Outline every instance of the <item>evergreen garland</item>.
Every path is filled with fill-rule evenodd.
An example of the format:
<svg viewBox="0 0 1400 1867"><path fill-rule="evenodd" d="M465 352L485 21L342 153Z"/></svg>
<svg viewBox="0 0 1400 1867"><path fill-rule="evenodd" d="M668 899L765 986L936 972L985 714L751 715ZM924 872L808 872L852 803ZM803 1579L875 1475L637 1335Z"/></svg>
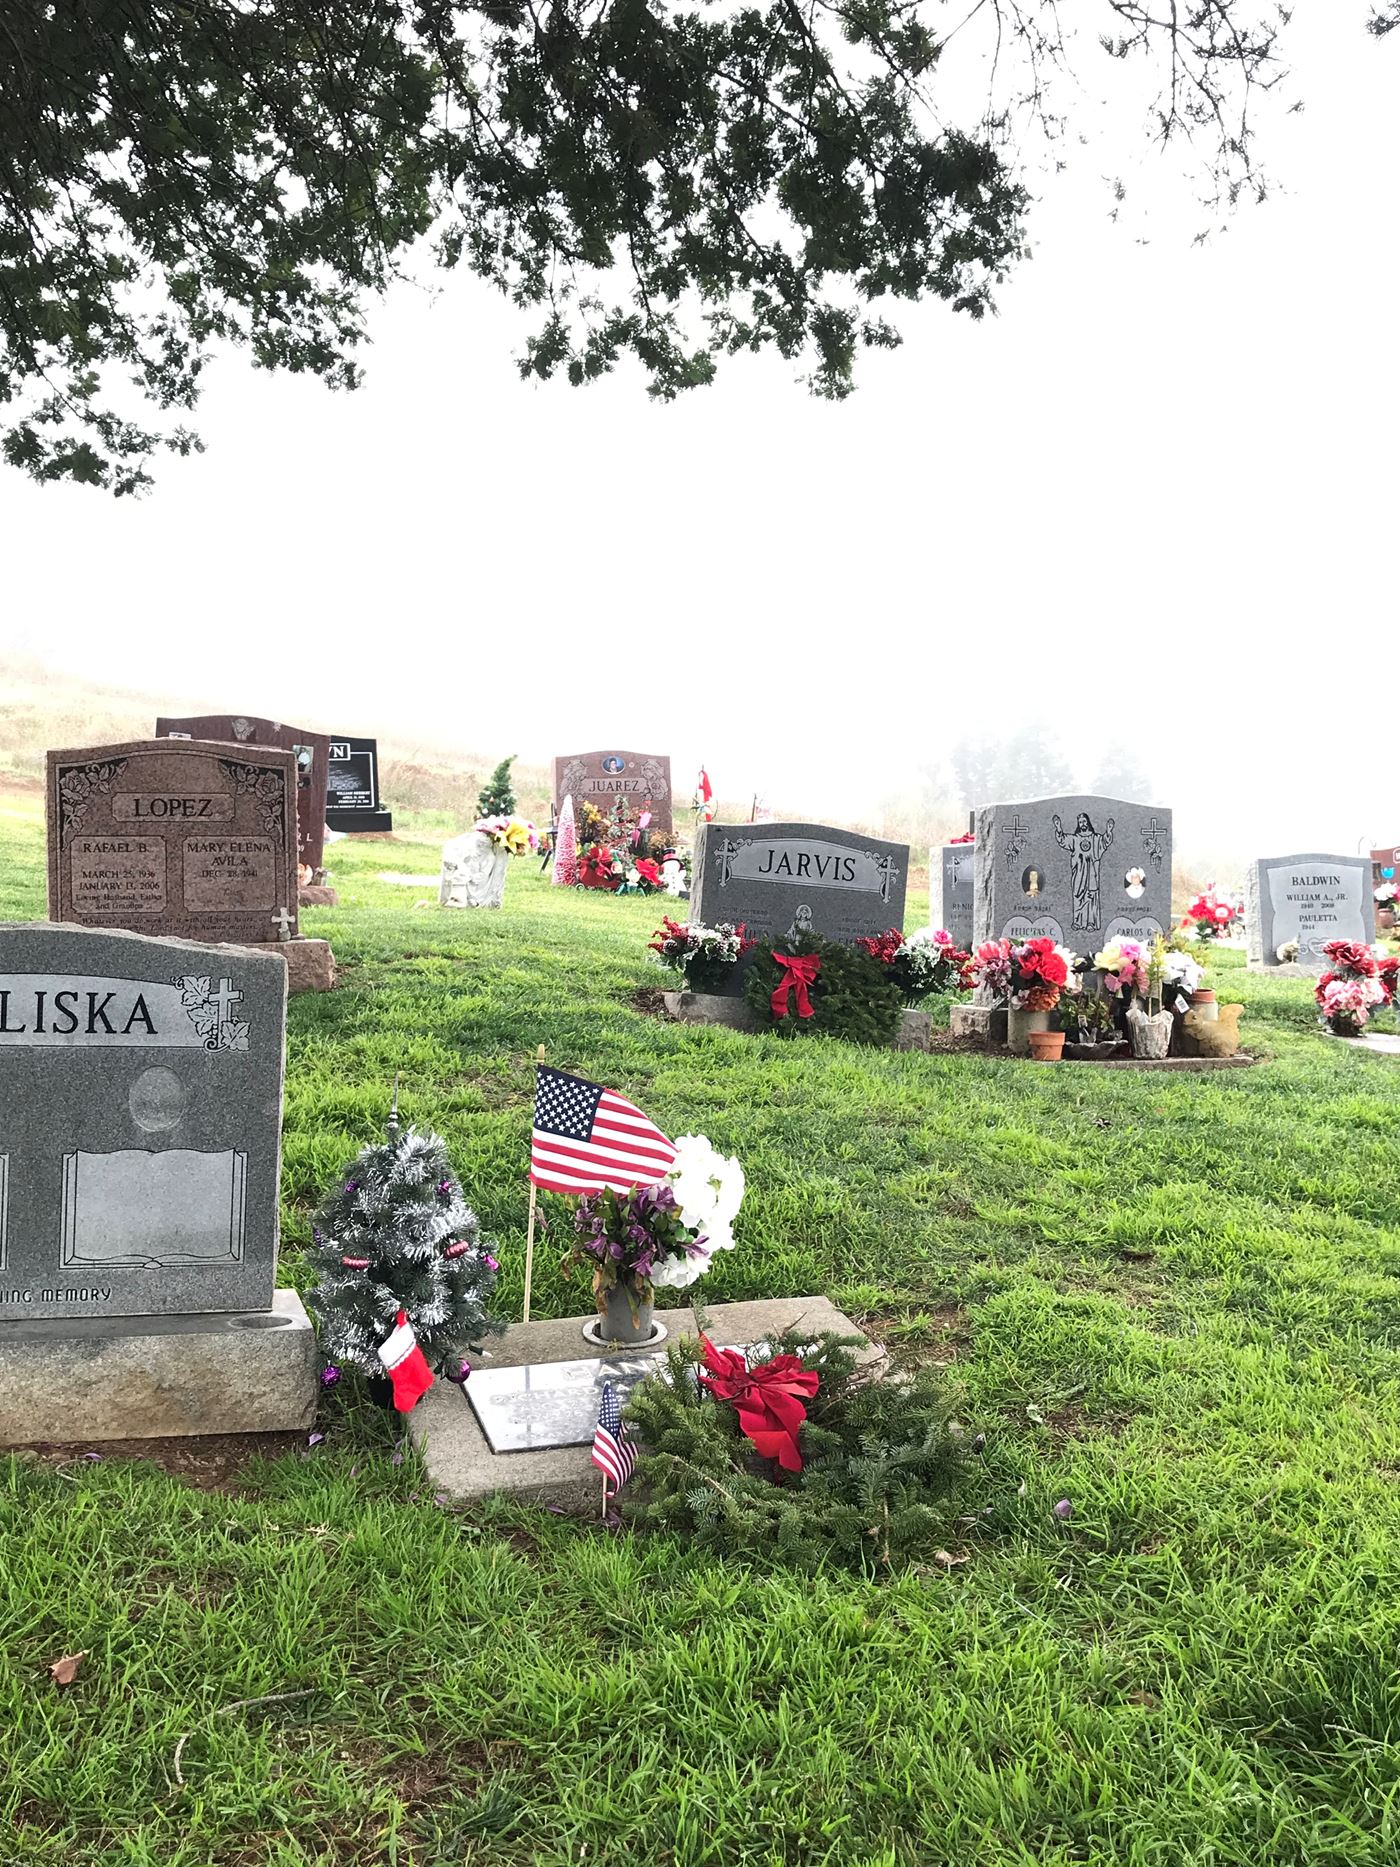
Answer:
<svg viewBox="0 0 1400 1867"><path fill-rule="evenodd" d="M923 1369L907 1381L879 1380L855 1363L854 1339L825 1334L815 1346L799 1327L785 1332L773 1343L774 1354L792 1353L821 1378L799 1438L805 1469L790 1477L759 1456L740 1428L736 1408L713 1397L698 1384L699 1345L687 1338L668 1349L666 1370L652 1375L634 1391L625 1418L642 1446L634 1492L625 1495L628 1517L637 1526L677 1533L700 1548L782 1563L809 1572L831 1563L867 1574L883 1574L913 1561L928 1559L949 1528L948 1500L967 1457L949 1431L950 1408L936 1369Z"/></svg>
<svg viewBox="0 0 1400 1867"><path fill-rule="evenodd" d="M516 754L501 760L480 792L478 799L478 816L482 818L514 815L517 801L511 780L511 768Z"/></svg>
<svg viewBox="0 0 1400 1867"><path fill-rule="evenodd" d="M868 1045L886 1046L894 1042L904 1006L900 990L877 960L851 946L805 933L796 936L761 940L755 948L744 985L746 1002L757 1014L762 1025L788 1037L814 1032ZM785 975L773 958L774 950L790 956L820 955L821 969L809 992L814 1015L806 1019L796 1016L795 995L790 996L787 1016L776 1020L772 1014L771 996Z"/></svg>
<svg viewBox="0 0 1400 1867"><path fill-rule="evenodd" d="M327 1359L379 1378L384 1372L376 1351L393 1329L399 1308L404 1310L430 1367L454 1374L460 1356L503 1327L488 1310L499 1267L451 1169L445 1144L439 1136L410 1128L402 1135L391 1117L387 1141L364 1148L316 1215L309 1260L319 1279L308 1300L318 1320L321 1345Z"/></svg>

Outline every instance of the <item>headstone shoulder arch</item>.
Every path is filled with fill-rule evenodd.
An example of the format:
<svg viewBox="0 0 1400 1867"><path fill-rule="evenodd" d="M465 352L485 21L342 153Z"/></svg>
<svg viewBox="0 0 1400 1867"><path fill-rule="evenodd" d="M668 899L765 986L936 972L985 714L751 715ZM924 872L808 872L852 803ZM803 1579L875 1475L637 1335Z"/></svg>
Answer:
<svg viewBox="0 0 1400 1867"><path fill-rule="evenodd" d="M557 815L567 794L574 797L576 810L585 802L605 816L619 799L635 814L650 810L653 830L665 836L674 832L671 762L668 755L603 748L597 751L563 755L554 760L554 808Z"/></svg>

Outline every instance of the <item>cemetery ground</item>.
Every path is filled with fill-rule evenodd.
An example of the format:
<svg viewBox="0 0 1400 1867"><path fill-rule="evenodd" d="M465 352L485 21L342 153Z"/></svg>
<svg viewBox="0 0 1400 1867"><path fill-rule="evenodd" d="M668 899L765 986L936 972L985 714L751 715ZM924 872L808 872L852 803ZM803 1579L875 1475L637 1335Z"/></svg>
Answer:
<svg viewBox="0 0 1400 1867"><path fill-rule="evenodd" d="M341 1388L310 1443L188 1480L117 1456L0 1460L0 1705L6 1862L98 1867L291 1867L304 1863L919 1867L1389 1866L1400 1852L1400 1300L1400 1065L1320 1035L1307 982L1254 977L1226 954L1209 981L1249 1007L1243 1032L1261 1067L1204 1077L881 1052L661 1023L638 996L659 904L552 890L528 859L511 866L504 912L443 914L376 871L434 872L436 848L404 841L330 850L341 909L306 915L308 932L333 935L342 989L291 1002L283 1193L284 1278L297 1279L310 1208L359 1145L379 1135L395 1068L408 1116L437 1127L502 1259L501 1313L519 1315L534 1048L633 1097L673 1134L701 1130L747 1167L738 1243L708 1279L710 1300L824 1292L903 1358L943 1363L967 1433L988 1435L926 1566L880 1582L700 1556L673 1543L498 1504L458 1513L437 1500L388 1418ZM36 799L0 800L0 917L43 916L43 844ZM536 1258L536 1313L579 1314L589 1299L556 1272L567 1230L562 1203L547 1199L552 1224ZM71 1686L50 1679L50 1661L85 1652Z"/></svg>

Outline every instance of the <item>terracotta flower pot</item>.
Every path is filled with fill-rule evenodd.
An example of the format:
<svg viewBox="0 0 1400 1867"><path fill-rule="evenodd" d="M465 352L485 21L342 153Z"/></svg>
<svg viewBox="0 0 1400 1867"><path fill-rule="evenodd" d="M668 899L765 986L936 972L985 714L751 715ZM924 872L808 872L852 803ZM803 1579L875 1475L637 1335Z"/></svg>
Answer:
<svg viewBox="0 0 1400 1867"><path fill-rule="evenodd" d="M1376 919L1378 928L1389 930L1396 925L1396 916L1394 908L1381 906L1377 910Z"/></svg>
<svg viewBox="0 0 1400 1867"><path fill-rule="evenodd" d="M1190 1001L1191 1009L1200 1014L1200 1021L1216 1021L1220 1012L1215 991L1211 989L1202 988L1193 993Z"/></svg>
<svg viewBox="0 0 1400 1867"><path fill-rule="evenodd" d="M1029 1048L1031 1057L1037 1061L1052 1061L1061 1060L1065 1042L1065 1033L1061 1031L1034 1031L1029 1034Z"/></svg>

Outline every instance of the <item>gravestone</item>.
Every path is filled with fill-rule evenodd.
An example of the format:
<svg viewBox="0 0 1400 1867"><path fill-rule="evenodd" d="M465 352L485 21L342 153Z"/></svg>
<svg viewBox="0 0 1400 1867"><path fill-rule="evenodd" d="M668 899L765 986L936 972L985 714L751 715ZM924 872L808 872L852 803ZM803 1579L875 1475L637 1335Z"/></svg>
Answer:
<svg viewBox="0 0 1400 1867"><path fill-rule="evenodd" d="M1119 937L1148 942L1172 926L1172 813L1166 808L1090 795L1071 795L985 806L976 811L974 942L1005 938L1019 941L1044 934L1088 958Z"/></svg>
<svg viewBox="0 0 1400 1867"><path fill-rule="evenodd" d="M328 772L325 820L329 828L345 834L385 833L392 830L392 814L383 807L379 786L379 765L376 739L330 736L328 742Z"/></svg>
<svg viewBox="0 0 1400 1867"><path fill-rule="evenodd" d="M41 923L0 925L0 1443L296 1429L314 1410L317 1363L314 1336L294 1292L275 1292L286 983L281 954Z"/></svg>
<svg viewBox="0 0 1400 1867"><path fill-rule="evenodd" d="M973 943L974 912L975 844L966 842L935 845L930 851L930 926L948 931L959 948L969 952Z"/></svg>
<svg viewBox="0 0 1400 1867"><path fill-rule="evenodd" d="M105 747L51 751L47 755L48 896L50 920L194 939L257 945L290 941L297 929L295 757L287 750L164 738Z"/></svg>
<svg viewBox="0 0 1400 1867"><path fill-rule="evenodd" d="M329 739L326 735L251 716L211 715L186 718L157 718L156 736L183 739L233 741L244 746L275 747L292 752L296 762L298 797L298 861L315 874L323 865L328 779Z"/></svg>
<svg viewBox="0 0 1400 1867"><path fill-rule="evenodd" d="M566 794L574 796L576 813L581 803L587 803L606 816L620 797L634 816L650 810L652 831L666 836L673 832L671 765L669 756L603 749L554 759L554 807L557 813Z"/></svg>
<svg viewBox="0 0 1400 1867"><path fill-rule="evenodd" d="M1246 922L1249 967L1262 970L1279 967L1278 947L1295 941L1299 949L1296 964L1303 971L1320 972L1328 965L1321 948L1329 941L1344 940L1369 945L1374 941L1374 901L1371 862L1362 856L1305 854L1255 860L1248 867L1246 882Z"/></svg>
<svg viewBox="0 0 1400 1867"><path fill-rule="evenodd" d="M744 923L753 937L782 938L805 930L844 943L903 926L909 847L837 828L806 823L739 824L712 823L701 826L695 854L692 884L692 919L706 925ZM728 969L734 976L729 992L742 991L743 963Z"/></svg>

